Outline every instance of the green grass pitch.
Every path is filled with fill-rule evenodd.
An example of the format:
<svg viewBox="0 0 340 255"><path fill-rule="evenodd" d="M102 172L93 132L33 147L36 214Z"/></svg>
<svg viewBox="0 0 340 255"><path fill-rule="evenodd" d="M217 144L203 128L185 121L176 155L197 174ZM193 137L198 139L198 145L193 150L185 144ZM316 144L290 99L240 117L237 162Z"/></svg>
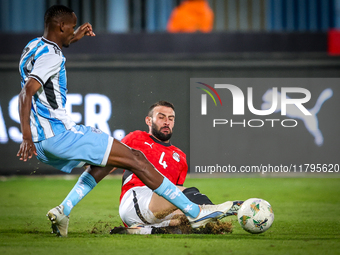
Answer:
<svg viewBox="0 0 340 255"><path fill-rule="evenodd" d="M265 199L271 203L275 214L275 222L267 232L257 235L250 234L241 229L235 216L227 218L233 221L234 227L233 233L222 235L112 235L108 234L110 229L121 224L118 214L118 205L121 181L117 178L104 179L98 186L73 209L70 219L69 238L58 238L50 233L50 225L45 215L49 209L59 204L74 185L76 179L69 180L59 177L17 177L13 178L0 178L0 254L122 254L126 255L135 254L169 254L173 255L182 254L303 254L340 254L340 178L228 178L202 179L190 178L186 181L185 186L195 186L210 197L213 202L220 203L228 200L245 199L252 197L259 197Z"/></svg>

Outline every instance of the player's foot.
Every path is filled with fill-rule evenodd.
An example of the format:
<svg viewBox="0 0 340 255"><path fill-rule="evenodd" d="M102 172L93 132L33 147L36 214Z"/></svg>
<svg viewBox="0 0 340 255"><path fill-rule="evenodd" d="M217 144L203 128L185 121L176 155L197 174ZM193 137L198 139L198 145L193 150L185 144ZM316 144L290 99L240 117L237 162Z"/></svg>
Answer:
<svg viewBox="0 0 340 255"><path fill-rule="evenodd" d="M48 212L46 216L48 217L52 224L51 229L52 227L52 233L54 233L58 236L66 237L67 236L69 220L69 216L67 216L63 213L64 207L65 206L61 205L54 208L49 211Z"/></svg>
<svg viewBox="0 0 340 255"><path fill-rule="evenodd" d="M197 228L203 226L207 223L211 221L215 221L225 214L231 209L233 205L233 201L227 201L227 202L217 205L200 205L200 210L201 208L199 215L195 218L188 216L187 217L192 228Z"/></svg>
<svg viewBox="0 0 340 255"><path fill-rule="evenodd" d="M233 204L231 208L223 215L218 219L221 219L228 216L237 215L238 211L243 203L245 201L233 201Z"/></svg>

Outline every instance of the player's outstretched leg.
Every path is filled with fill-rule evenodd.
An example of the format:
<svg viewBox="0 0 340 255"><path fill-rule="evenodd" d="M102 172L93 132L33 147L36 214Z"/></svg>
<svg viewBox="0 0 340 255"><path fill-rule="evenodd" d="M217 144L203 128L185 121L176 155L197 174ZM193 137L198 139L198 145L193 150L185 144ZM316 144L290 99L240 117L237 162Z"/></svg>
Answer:
<svg viewBox="0 0 340 255"><path fill-rule="evenodd" d="M51 222L52 224L52 233L54 233L58 236L62 236L65 237L67 236L69 220L69 216L66 216L64 213L64 206L60 205L48 211L47 216Z"/></svg>
<svg viewBox="0 0 340 255"><path fill-rule="evenodd" d="M192 202L172 183L165 177L164 178L162 184L158 188L154 190L155 193L163 197L178 208L185 214L193 228L197 228L203 226L208 222L216 220L220 218L230 210L234 205L233 201L228 201L222 204L216 205L198 205Z"/></svg>
<svg viewBox="0 0 340 255"><path fill-rule="evenodd" d="M191 201L172 183L155 169L153 165L148 161L142 152L133 149L115 140L113 143L110 155L108 161L108 165L119 167L130 170L147 186L160 196L161 196L181 210L187 217L192 227L195 228L205 225L208 221L216 220L231 209L233 202L231 201L218 205L205 205L199 206Z"/></svg>

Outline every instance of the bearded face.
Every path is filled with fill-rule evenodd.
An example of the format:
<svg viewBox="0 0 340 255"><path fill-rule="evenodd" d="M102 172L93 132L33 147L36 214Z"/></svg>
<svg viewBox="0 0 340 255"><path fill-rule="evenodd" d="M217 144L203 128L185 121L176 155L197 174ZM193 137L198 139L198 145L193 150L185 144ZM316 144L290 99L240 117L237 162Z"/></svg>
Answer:
<svg viewBox="0 0 340 255"><path fill-rule="evenodd" d="M152 124L151 131L152 135L156 137L159 140L164 142L169 141L172 135L172 130L168 127L158 127L152 120Z"/></svg>
<svg viewBox="0 0 340 255"><path fill-rule="evenodd" d="M146 118L146 122L149 127L149 133L155 137L157 139L163 142L168 142L172 135L175 119L175 113L173 109L169 107L163 106L158 106L154 108L152 113L152 117L150 116Z"/></svg>

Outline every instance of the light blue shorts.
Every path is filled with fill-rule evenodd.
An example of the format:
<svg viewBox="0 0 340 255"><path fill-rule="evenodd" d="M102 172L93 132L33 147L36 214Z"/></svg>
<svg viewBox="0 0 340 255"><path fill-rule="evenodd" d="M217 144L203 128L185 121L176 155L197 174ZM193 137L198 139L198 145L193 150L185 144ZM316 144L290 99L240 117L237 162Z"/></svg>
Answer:
<svg viewBox="0 0 340 255"><path fill-rule="evenodd" d="M98 129L82 125L77 125L64 132L51 138L35 143L37 154L37 158L44 163L52 166L64 172L70 173L73 168L80 167L87 163L87 164L99 166L105 166L107 162L111 149L113 141L112 137Z"/></svg>

